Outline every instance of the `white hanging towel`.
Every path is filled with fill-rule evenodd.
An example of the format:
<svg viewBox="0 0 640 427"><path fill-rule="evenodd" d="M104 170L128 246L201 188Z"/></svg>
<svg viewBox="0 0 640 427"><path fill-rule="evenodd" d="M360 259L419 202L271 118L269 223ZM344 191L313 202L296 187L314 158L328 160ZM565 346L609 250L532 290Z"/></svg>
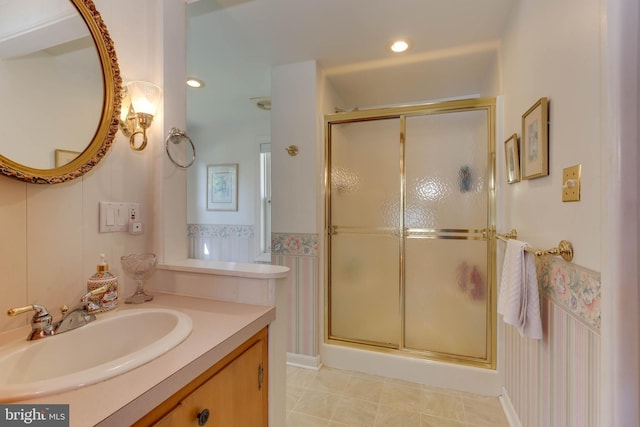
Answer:
<svg viewBox="0 0 640 427"><path fill-rule="evenodd" d="M502 274L498 300L498 313L502 314L505 323L515 326L520 334L535 339L542 339L542 330L537 275L535 265L535 254L525 251L527 243L511 239L507 241Z"/></svg>

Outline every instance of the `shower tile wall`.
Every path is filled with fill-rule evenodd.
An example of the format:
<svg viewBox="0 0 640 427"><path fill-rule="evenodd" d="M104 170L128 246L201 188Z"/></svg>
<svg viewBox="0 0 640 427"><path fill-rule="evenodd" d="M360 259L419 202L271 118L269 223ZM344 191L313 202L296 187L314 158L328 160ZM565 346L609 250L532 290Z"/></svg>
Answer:
<svg viewBox="0 0 640 427"><path fill-rule="evenodd" d="M188 224L187 228L187 232L189 243L189 257L198 259L222 261L249 262L254 262L254 241L255 235L253 225L230 225L208 224Z"/></svg>
<svg viewBox="0 0 640 427"><path fill-rule="evenodd" d="M541 308L544 336L543 340L533 340L521 337L513 327L505 326L506 363L505 368L505 388L511 403L524 427L546 426L550 427L581 426L598 426L600 394L600 274L553 257L538 260L538 274L541 296Z"/></svg>
<svg viewBox="0 0 640 427"><path fill-rule="evenodd" d="M287 352L315 358L318 354L318 340L317 336L318 326L318 314L317 310L318 302L318 236L314 234L294 234L272 233L272 263L289 267L290 272L286 279L286 283L288 306L288 343Z"/></svg>

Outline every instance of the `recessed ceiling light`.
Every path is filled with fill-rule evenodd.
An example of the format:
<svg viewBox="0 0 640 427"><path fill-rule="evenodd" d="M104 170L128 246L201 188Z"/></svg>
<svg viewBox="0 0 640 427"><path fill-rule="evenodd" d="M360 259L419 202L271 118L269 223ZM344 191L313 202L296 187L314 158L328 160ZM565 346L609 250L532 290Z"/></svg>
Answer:
<svg viewBox="0 0 640 427"><path fill-rule="evenodd" d="M409 48L409 44L407 41L403 40L397 40L393 42L392 42L389 48L392 52L397 53L401 53L405 51Z"/></svg>
<svg viewBox="0 0 640 427"><path fill-rule="evenodd" d="M205 84L202 80L195 78L191 77L187 79L186 83L189 87L196 88L201 88L205 86Z"/></svg>

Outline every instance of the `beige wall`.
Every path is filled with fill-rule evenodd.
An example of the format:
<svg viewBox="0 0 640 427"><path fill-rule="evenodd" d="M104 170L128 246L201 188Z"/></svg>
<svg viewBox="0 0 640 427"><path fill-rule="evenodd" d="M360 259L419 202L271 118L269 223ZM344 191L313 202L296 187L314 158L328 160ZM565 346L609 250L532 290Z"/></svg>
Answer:
<svg viewBox="0 0 640 427"><path fill-rule="evenodd" d="M503 41L502 58L503 62L504 126L504 138L516 132L521 138L521 117L540 97L548 97L550 104L549 149L549 176L507 185L504 175L498 177L498 194L504 194L504 227L517 229L521 238L535 247L546 248L555 247L560 239L571 240L575 249L574 263L599 271L601 267L600 256L600 216L601 194L600 186L601 86L600 27L601 21L600 2L596 0L543 0L517 2ZM562 202L561 193L563 168L582 164L581 202ZM498 141L498 163L504 165L504 149L502 141Z"/></svg>
<svg viewBox="0 0 640 427"><path fill-rule="evenodd" d="M94 271L100 253L105 253L113 271L120 272L119 259L121 255L151 249L153 220L153 171L154 149L149 149L141 153L131 151L125 138L119 132L112 148L104 160L84 177L67 183L52 185L28 184L0 176L0 233L3 242L0 246L0 299L3 311L11 307L37 303L46 305L54 314L58 305L75 303L86 288L86 280ZM158 82L158 59L162 40L157 38L156 15L152 12L157 2L153 0L131 2L124 0L94 0L114 41L123 80L141 79ZM98 232L98 201L128 201L141 203L147 232L141 236L133 236L126 233L112 233L102 234ZM2 315L0 319L0 332L28 323L29 315L12 318ZM151 143L159 143L159 121L152 128ZM121 286L131 292L129 281L121 278Z"/></svg>
<svg viewBox="0 0 640 427"><path fill-rule="evenodd" d="M574 244L575 255L572 265L554 257L539 258L539 273L544 337L541 341L522 338L509 326L505 326L504 338L501 343L504 359L499 368L505 376L505 391L513 410L523 426L599 425L601 395L600 388L601 359L600 332L601 287L600 272L603 268L601 257L601 203L602 94L601 55L603 14L600 0L541 0L517 2L504 38L502 48L503 140L515 132L522 137L521 116L541 97L549 98L549 176L508 185L504 173L504 149L502 141L498 142L498 160L501 171L497 180L501 214L500 231L516 228L521 239L538 248L554 248L562 238ZM582 164L581 202L562 202L561 195L563 168ZM585 320L585 312L593 317Z"/></svg>
<svg viewBox="0 0 640 427"><path fill-rule="evenodd" d="M277 233L315 233L318 211L316 190L317 186L318 151L316 138L318 134L316 87L317 81L317 66L315 60L301 63L277 66L272 69L272 108L271 112L272 122L272 232ZM300 152L295 156L289 156L284 149L290 145L297 145Z"/></svg>

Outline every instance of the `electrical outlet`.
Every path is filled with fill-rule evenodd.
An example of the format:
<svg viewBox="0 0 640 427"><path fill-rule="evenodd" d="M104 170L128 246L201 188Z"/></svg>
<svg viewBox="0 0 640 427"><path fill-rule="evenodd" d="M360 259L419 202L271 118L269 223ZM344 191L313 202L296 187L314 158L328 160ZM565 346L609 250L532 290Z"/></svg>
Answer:
<svg viewBox="0 0 640 427"><path fill-rule="evenodd" d="M581 173L581 165L577 165L570 167L563 169L562 192L562 198L563 202L576 201L580 201Z"/></svg>
<svg viewBox="0 0 640 427"><path fill-rule="evenodd" d="M143 223L139 221L131 221L129 224L129 233L132 234L142 234L143 232Z"/></svg>
<svg viewBox="0 0 640 427"><path fill-rule="evenodd" d="M142 213L139 203L119 202L99 202L99 232L128 232L130 229L130 223L135 221L141 224L142 231ZM143 232L141 231L135 234Z"/></svg>

